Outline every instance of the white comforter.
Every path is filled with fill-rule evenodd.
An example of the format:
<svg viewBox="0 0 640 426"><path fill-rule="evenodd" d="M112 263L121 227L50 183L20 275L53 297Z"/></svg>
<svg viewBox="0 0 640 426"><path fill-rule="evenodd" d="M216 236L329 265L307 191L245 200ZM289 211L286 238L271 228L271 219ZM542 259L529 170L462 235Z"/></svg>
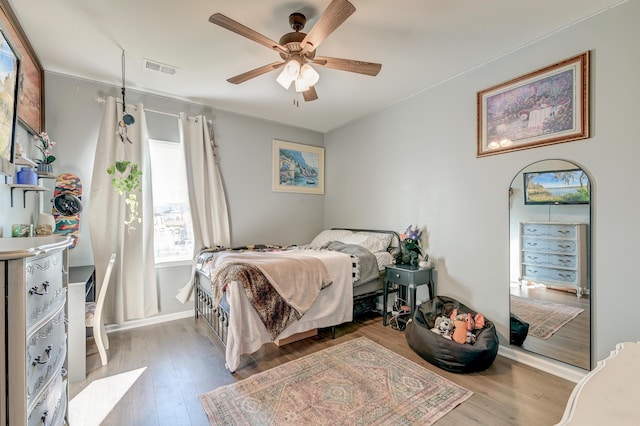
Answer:
<svg viewBox="0 0 640 426"><path fill-rule="evenodd" d="M353 293L351 257L347 254L331 251L307 250L294 250L295 255L312 256L321 260L325 265L333 283L321 291L307 312L297 321L285 329L276 339L282 339L301 332L316 328L328 327L351 321L353 313ZM255 352L264 344L272 341L271 337L255 310L248 300L240 283L235 281L228 284L226 292L231 312L229 320L226 353L226 366L232 373L239 367L241 355ZM300 285L303 290L305 285Z"/></svg>

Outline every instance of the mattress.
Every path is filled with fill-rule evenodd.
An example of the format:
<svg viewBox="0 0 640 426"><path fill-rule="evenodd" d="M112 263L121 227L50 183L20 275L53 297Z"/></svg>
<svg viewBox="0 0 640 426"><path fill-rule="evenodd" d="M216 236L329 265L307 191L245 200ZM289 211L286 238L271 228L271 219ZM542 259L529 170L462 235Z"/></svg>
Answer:
<svg viewBox="0 0 640 426"><path fill-rule="evenodd" d="M378 291L383 289L383 278L382 274L379 278L371 280L365 283L355 282L353 290L353 296L357 297ZM209 296L212 297L211 283L209 277L198 272L198 284L203 291ZM220 303L220 307L227 312L229 312L229 305L226 299L226 291Z"/></svg>

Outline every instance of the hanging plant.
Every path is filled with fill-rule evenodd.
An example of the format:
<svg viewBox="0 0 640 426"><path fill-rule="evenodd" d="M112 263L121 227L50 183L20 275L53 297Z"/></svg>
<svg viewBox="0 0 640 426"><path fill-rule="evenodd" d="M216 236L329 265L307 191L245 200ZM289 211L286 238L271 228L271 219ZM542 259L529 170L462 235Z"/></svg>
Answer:
<svg viewBox="0 0 640 426"><path fill-rule="evenodd" d="M125 196L125 202L128 208L128 217L124 223L128 230L135 230L135 223L141 223L142 219L139 214L138 208L139 206L135 192L141 192L141 180L142 172L139 168L138 164L127 161L117 161L107 169L107 173L113 177L111 182L116 192L120 195Z"/></svg>

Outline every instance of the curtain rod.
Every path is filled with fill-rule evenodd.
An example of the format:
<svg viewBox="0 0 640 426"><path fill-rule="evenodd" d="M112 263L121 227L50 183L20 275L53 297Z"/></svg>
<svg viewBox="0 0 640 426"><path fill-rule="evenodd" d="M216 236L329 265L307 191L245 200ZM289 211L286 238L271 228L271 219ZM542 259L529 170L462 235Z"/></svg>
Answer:
<svg viewBox="0 0 640 426"><path fill-rule="evenodd" d="M155 110L144 107L144 111L173 117L178 118L180 118L178 114ZM102 97L97 97L95 98L96 102L104 104L106 103L106 99ZM212 124L212 120L206 119L207 123ZM115 99L116 103L118 103L122 104L122 101ZM138 107L135 105L130 105L133 107Z"/></svg>
<svg viewBox="0 0 640 426"><path fill-rule="evenodd" d="M169 116L179 118L178 114L165 112L151 109L145 107L144 110L146 112L150 112ZM95 99L97 103L102 103L102 104L106 103L106 99L101 97L96 97ZM116 99L116 103L122 104L122 101ZM136 105L131 105L132 107L136 107Z"/></svg>

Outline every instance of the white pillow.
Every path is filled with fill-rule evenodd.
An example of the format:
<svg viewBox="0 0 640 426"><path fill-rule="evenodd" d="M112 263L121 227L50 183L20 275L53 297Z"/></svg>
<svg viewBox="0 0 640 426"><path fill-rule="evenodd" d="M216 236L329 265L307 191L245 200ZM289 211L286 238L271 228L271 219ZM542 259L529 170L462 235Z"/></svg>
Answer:
<svg viewBox="0 0 640 426"><path fill-rule="evenodd" d="M314 248L316 249L320 248L329 242L336 241L341 241L341 237L342 238L348 235L353 234L353 232L349 230L324 230L313 239L309 245L310 248Z"/></svg>
<svg viewBox="0 0 640 426"><path fill-rule="evenodd" d="M381 248L378 250L372 250L375 251L386 251L390 245L394 236L393 234L389 233L364 232L360 232L377 240Z"/></svg>
<svg viewBox="0 0 640 426"><path fill-rule="evenodd" d="M385 251L391 242L392 234L368 232L356 232L340 238L337 240L347 244L356 244L361 246L372 252Z"/></svg>

